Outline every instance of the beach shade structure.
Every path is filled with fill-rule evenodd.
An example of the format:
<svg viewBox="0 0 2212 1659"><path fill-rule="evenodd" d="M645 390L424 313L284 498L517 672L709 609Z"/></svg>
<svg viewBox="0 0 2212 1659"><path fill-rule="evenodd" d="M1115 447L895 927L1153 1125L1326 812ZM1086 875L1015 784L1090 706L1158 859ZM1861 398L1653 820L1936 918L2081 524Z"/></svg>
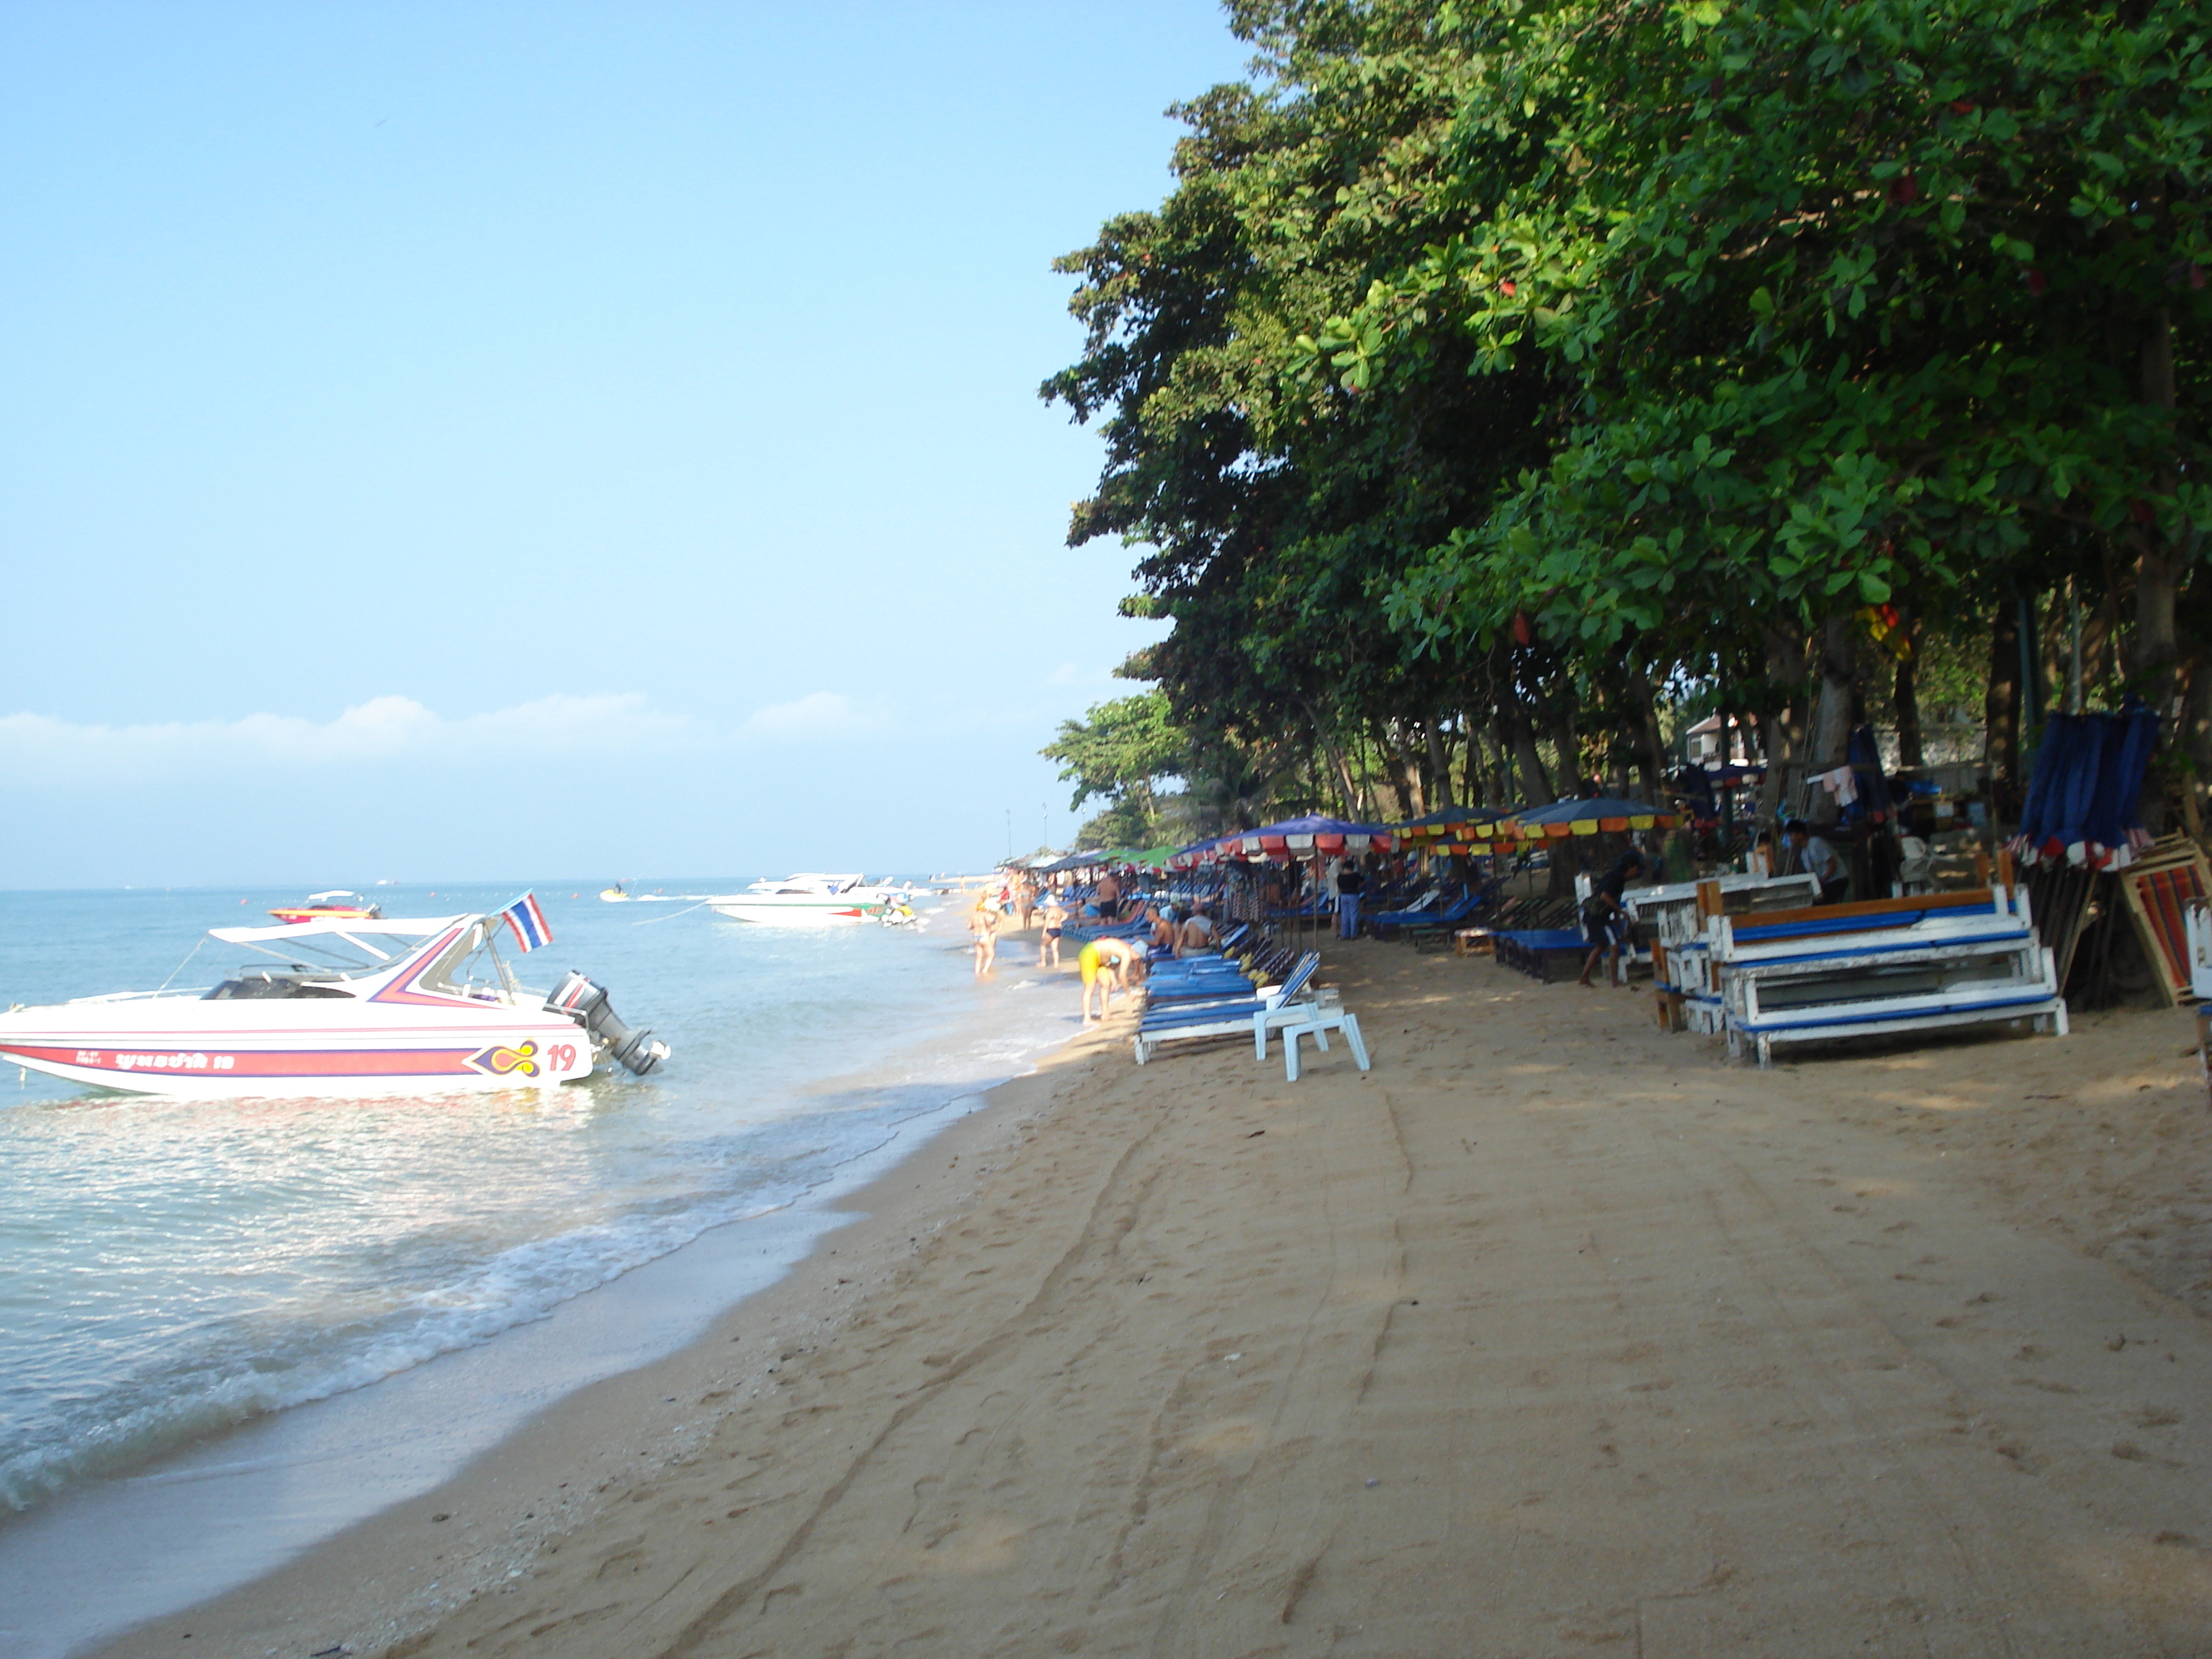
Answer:
<svg viewBox="0 0 2212 1659"><path fill-rule="evenodd" d="M2016 837L2008 846L2025 865L2057 860L2094 869L2124 867L2153 841L2136 818L2136 805L2158 732L2158 715L2133 696L2118 714L2048 716Z"/></svg>
<svg viewBox="0 0 2212 1659"><path fill-rule="evenodd" d="M1196 842L1178 850L1170 860L1170 867L1181 870L1226 861L1271 860L1282 863L1317 854L1328 856L1394 850L1397 840L1388 826L1353 823L1316 815L1310 815Z"/></svg>
<svg viewBox="0 0 2212 1659"><path fill-rule="evenodd" d="M1412 850L1447 843L1467 844L1476 841L1488 826L1493 826L1507 814L1489 808L1463 806L1443 809L1390 827L1394 835Z"/></svg>
<svg viewBox="0 0 2212 1659"><path fill-rule="evenodd" d="M1644 803L1619 798L1586 797L1571 799L1522 811L1495 826L1494 834L1510 839L1537 842L1569 836L1674 829L1679 821L1678 815Z"/></svg>

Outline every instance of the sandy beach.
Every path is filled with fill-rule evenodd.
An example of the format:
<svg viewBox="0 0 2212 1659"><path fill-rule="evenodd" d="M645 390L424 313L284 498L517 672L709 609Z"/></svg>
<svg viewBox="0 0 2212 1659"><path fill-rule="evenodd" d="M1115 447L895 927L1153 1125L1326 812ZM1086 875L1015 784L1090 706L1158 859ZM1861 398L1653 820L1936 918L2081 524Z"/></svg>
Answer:
<svg viewBox="0 0 2212 1659"><path fill-rule="evenodd" d="M1121 1022L1074 1044L854 1200L856 1220L688 1350L573 1396L440 1490L347 1532L268 1579L115 1644L112 1655L2136 1655L2212 1650L2212 1219L2203 1183L2212 1133L2187 1012L2082 1016L2069 1039L2001 1038L1753 1071L1651 1025L1646 994L1538 986L1500 968L1363 941L1335 951L1327 970L1365 1024L1375 1068L1361 1075L1340 1044L1293 1085L1235 1043L1132 1064Z"/></svg>

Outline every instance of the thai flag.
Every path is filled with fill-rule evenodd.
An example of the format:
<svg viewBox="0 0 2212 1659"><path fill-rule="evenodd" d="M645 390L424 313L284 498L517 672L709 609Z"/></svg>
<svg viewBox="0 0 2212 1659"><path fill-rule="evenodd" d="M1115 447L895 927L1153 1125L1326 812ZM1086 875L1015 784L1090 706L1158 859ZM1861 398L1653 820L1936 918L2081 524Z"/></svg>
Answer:
<svg viewBox="0 0 2212 1659"><path fill-rule="evenodd" d="M532 892L526 894L499 913L514 932L520 951L525 953L551 942L552 931Z"/></svg>

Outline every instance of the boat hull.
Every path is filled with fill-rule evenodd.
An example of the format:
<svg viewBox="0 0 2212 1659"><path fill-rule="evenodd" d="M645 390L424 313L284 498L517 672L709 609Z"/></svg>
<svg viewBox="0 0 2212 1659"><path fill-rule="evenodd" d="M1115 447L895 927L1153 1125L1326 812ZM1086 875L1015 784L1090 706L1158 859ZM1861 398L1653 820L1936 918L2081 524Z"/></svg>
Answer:
<svg viewBox="0 0 2212 1659"><path fill-rule="evenodd" d="M879 902L860 902L836 897L796 900L740 896L711 902L709 907L715 914L734 921L776 926L808 927L847 925L872 921L884 907Z"/></svg>
<svg viewBox="0 0 2212 1659"><path fill-rule="evenodd" d="M331 1000L212 1002L173 997L23 1009L0 1016L0 1061L34 1069L74 1084L169 1098L299 1097L390 1098L526 1088L548 1089L588 1076L594 1064L591 1041L573 1021L514 1009L346 1008L344 1025L331 1019Z"/></svg>

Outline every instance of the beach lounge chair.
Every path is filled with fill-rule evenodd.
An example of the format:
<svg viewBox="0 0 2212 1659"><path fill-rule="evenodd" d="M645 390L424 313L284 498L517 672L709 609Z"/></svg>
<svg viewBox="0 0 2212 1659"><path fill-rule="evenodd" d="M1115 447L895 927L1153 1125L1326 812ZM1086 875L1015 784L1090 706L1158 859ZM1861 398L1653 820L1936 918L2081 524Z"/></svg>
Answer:
<svg viewBox="0 0 2212 1659"><path fill-rule="evenodd" d="M1364 919L1364 925L1377 937L1407 937L1428 929L1447 928L1470 917L1483 902L1481 894L1463 894L1444 903L1435 902L1437 895L1431 895L1431 902L1419 907L1381 912Z"/></svg>
<svg viewBox="0 0 2212 1659"><path fill-rule="evenodd" d="M1310 1005L1302 1000L1320 964L1319 952L1309 952L1281 984L1255 995L1146 1010L1133 1044L1137 1064L1146 1063L1153 1049L1165 1042L1252 1033L1258 1058L1265 1059L1268 1030L1302 1020Z"/></svg>

